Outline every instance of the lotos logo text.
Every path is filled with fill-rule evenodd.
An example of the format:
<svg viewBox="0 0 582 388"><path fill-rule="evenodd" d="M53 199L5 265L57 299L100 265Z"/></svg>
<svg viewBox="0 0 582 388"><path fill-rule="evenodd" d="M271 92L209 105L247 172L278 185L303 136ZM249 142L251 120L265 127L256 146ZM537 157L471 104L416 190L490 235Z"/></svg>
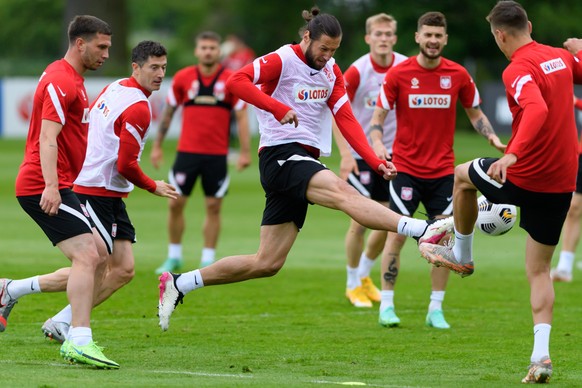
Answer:
<svg viewBox="0 0 582 388"><path fill-rule="evenodd" d="M329 89L324 87L312 87L301 85L295 86L295 102L301 102L306 103L327 101L329 94Z"/></svg>
<svg viewBox="0 0 582 388"><path fill-rule="evenodd" d="M545 74L549 74L566 68L566 66L563 61L562 58L557 58L541 63L540 65L542 69Z"/></svg>
<svg viewBox="0 0 582 388"><path fill-rule="evenodd" d="M451 107L451 96L447 94L410 94L409 97L409 108L430 108L445 109Z"/></svg>
<svg viewBox="0 0 582 388"><path fill-rule="evenodd" d="M106 118L111 110L108 108L106 103L105 100L102 100L97 103L97 109L102 111L103 114Z"/></svg>

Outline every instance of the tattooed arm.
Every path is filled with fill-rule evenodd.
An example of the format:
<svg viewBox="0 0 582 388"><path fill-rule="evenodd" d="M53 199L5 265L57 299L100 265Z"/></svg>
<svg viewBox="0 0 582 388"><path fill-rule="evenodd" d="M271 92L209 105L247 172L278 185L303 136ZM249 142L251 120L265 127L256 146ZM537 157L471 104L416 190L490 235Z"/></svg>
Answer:
<svg viewBox="0 0 582 388"><path fill-rule="evenodd" d="M491 145L503 153L506 149L506 145L501 142L499 138L496 134L490 122L487 117L482 110L478 107L474 108L465 108L466 113L473 126L476 131L487 139Z"/></svg>

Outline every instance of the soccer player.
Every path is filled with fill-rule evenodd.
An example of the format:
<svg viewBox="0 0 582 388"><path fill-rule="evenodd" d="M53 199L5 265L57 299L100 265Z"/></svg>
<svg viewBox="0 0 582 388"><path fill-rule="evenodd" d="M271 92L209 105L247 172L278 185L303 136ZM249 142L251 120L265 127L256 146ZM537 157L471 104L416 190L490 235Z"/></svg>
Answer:
<svg viewBox="0 0 582 388"><path fill-rule="evenodd" d="M505 148L494 131L488 119L479 106L480 102L479 92L467 70L457 63L442 57L442 52L448 41L446 17L440 12L426 12L418 20L415 38L420 50L419 54L390 69L386 74L370 124L371 136L375 142L381 141L386 117L395 107L397 120L393 161L399 173L390 183L390 208L398 213L412 217L422 202L430 218L450 216L452 209L454 158L453 149L457 101L461 103L474 129L488 140L490 144L502 152ZM387 327L396 326L401 322L394 309L394 290L400 266L400 253L406 240L405 236L389 232L382 258L382 286L379 323ZM427 326L441 329L451 328L444 316L442 306L449 274L449 270L442 268L433 268L431 273L432 287L426 320Z"/></svg>
<svg viewBox="0 0 582 388"><path fill-rule="evenodd" d="M119 368L118 364L105 356L93 340L90 322L95 290L99 287L107 257L106 250L84 208L71 189L85 158L89 104L82 75L88 70L98 70L108 57L112 31L107 23L93 16L84 15L74 17L68 28L69 46L64 58L54 62L45 69L36 88L24 159L16 179L16 196L22 208L41 228L53 245L57 246L72 263L65 281L56 285L51 282L52 274L20 280L0 279L0 332L5 330L9 314L20 296L41 291L61 291L66 289L72 315L69 346L60 348L64 358L105 368Z"/></svg>
<svg viewBox="0 0 582 388"><path fill-rule="evenodd" d="M206 216L203 225L203 247L201 255L201 266L206 266L214 261L221 223L220 214L223 198L226 194L229 184L229 177L227 171L227 157L229 145L231 110L235 113L239 133L240 147L237 169L242 170L250 165L250 136L246 104L237 98L225 87L227 78L233 73L220 65L220 36L214 32L206 31L197 35L194 54L198 60L197 65L187 67L177 72L173 79L156 138L152 146L150 157L154 168L159 167L163 157L162 144L176 109L182 105L182 127L177 149L177 155L173 166L169 173L169 180L178 190L180 194L178 198L169 200L168 228L169 240L167 260L157 269L156 273L178 270L182 265L182 239L185 229L184 210L197 179L200 178L205 197Z"/></svg>
<svg viewBox="0 0 582 388"><path fill-rule="evenodd" d="M554 282L571 282L573 277L573 267L575 259L575 252L578 245L581 231L580 224L582 217L582 137L579 143L578 173L576 183L576 189L573 195L568 213L564 225L562 234L563 238L562 247L559 257L559 261L556 267L551 270L550 274ZM574 97L574 105L577 109L582 110L582 99Z"/></svg>
<svg viewBox="0 0 582 388"><path fill-rule="evenodd" d="M95 304L99 304L132 279L134 275L134 257L131 245L136 242L136 234L123 201L136 186L162 197L176 198L178 194L174 187L162 181L154 181L143 172L138 163L149 133L152 114L148 98L153 91L159 90L166 71L167 59L167 51L160 43L151 41L142 41L132 49L132 73L131 77L116 81L109 85L102 91L93 104L89 116L89 131L86 157L80 173L75 182L73 190L95 223L100 234L106 244L109 255L107 272L95 299ZM42 331L48 337L70 346L70 341L66 341L71 319L71 307L67 306L53 317L47 320L42 327Z"/></svg>
<svg viewBox="0 0 582 388"><path fill-rule="evenodd" d="M526 273L530 286L530 299L534 328L534 341L529 371L522 381L526 383L547 383L552 375L549 346L554 298L554 291L550 273L551 258L558 241L576 184L578 152L573 102L573 82L582 83L582 70L580 46L575 50L577 58L566 50L537 43L531 38L532 26L523 7L515 1L499 1L487 16L496 43L510 62L503 74L509 107L513 115L512 134L504 156L498 159L490 158L476 159L456 167L453 206L455 242L453 247L423 243L419 247L422 254L430 263L446 267L464 276L472 274L474 270L472 246L474 225L477 218L477 189L494 203L509 203L520 207L520 225L527 233L525 260ZM574 46L566 42L566 47Z"/></svg>
<svg viewBox="0 0 582 388"><path fill-rule="evenodd" d="M405 60L405 56L392 50L397 41L397 21L390 15L382 13L368 17L366 21L366 34L364 38L370 48L369 52L358 59L344 73L346 89L355 117L364 129L368 128L384 76L390 68ZM372 307L372 301L380 302L380 293L370 277L370 273L376 258L382 251L386 237L386 231L374 230L369 233L364 252L364 238L367 229L352 219L345 237L347 264L346 297L356 307ZM386 206L389 200L388 183L372 169L365 162L345 140L334 124L334 135L341 155L340 176L362 194ZM390 158L396 127L396 117L393 110L383 124L383 136L377 156L381 158Z"/></svg>
<svg viewBox="0 0 582 388"><path fill-rule="evenodd" d="M319 162L319 155L328 155L331 150L331 122L332 114L344 137L374 170L389 180L397 173L392 163L377 157L369 145L361 127L352 113L343 82L343 76L333 57L341 42L342 34L340 24L334 16L320 13L315 6L311 11L303 11L303 17L307 23L302 30L302 38L300 44L286 45L276 51L261 57L230 76L227 86L233 94L257 107L260 130L259 166L261 183L266 194L266 203L262 221L259 247L257 253L226 257L206 267L182 274L164 272L160 277L159 322L163 331L168 329L170 317L179 301L189 292L204 286L231 283L275 275L283 266L303 224L309 203L340 210L365 227L395 231L417 238L421 241L438 241L453 227L450 220L432 222L400 216L377 202L363 196Z"/></svg>

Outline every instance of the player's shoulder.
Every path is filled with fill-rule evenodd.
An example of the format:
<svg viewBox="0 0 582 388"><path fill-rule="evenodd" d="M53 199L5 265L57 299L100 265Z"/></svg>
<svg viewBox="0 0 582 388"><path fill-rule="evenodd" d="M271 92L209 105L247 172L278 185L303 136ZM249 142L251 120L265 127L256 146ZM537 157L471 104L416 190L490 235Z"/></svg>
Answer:
<svg viewBox="0 0 582 388"><path fill-rule="evenodd" d="M194 65L184 67L176 72L173 78L176 79L186 78L196 76L196 66Z"/></svg>
<svg viewBox="0 0 582 388"><path fill-rule="evenodd" d="M81 76L67 63L62 59L49 64L41 76L39 81L39 85L44 86L51 84L58 86L60 90L66 93L70 91L76 90L76 85L78 81L82 82Z"/></svg>

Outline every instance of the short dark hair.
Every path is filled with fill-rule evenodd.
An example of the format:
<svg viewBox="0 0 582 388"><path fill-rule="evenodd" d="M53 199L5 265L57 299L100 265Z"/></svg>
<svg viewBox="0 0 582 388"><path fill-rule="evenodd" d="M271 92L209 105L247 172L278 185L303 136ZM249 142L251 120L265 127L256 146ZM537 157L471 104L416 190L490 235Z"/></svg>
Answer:
<svg viewBox="0 0 582 388"><path fill-rule="evenodd" d="M94 16L88 15L78 15L73 18L68 27L68 34L69 42L73 43L77 38L81 38L87 41L89 41L95 37L98 33L111 36L112 32L111 27L104 21Z"/></svg>
<svg viewBox="0 0 582 388"><path fill-rule="evenodd" d="M220 35L217 33L213 31L205 31L198 33L195 37L195 43L196 43L201 40L212 40L221 43L222 39Z"/></svg>
<svg viewBox="0 0 582 388"><path fill-rule="evenodd" d="M445 15L443 13L435 11L427 12L425 14L421 15L419 19L418 18L417 28L418 32L422 27L423 25L435 27L444 27L445 31L447 30L447 24Z"/></svg>
<svg viewBox="0 0 582 388"><path fill-rule="evenodd" d="M494 28L502 28L507 29L511 32L527 30L528 28L528 17L524 8L518 3L514 1L499 1L490 12L486 19Z"/></svg>
<svg viewBox="0 0 582 388"><path fill-rule="evenodd" d="M161 44L157 42L147 40L139 42L132 50L132 57L131 59L133 63L137 63L141 68L144 64L151 57L161 57L167 55L167 51L165 47Z"/></svg>
<svg viewBox="0 0 582 388"><path fill-rule="evenodd" d="M302 36L304 31L309 31L311 40L318 40L323 34L332 38L342 37L342 30L338 20L333 15L321 13L319 7L313 6L310 11L304 10L302 12L302 18L306 21L306 25L300 29L300 35Z"/></svg>

